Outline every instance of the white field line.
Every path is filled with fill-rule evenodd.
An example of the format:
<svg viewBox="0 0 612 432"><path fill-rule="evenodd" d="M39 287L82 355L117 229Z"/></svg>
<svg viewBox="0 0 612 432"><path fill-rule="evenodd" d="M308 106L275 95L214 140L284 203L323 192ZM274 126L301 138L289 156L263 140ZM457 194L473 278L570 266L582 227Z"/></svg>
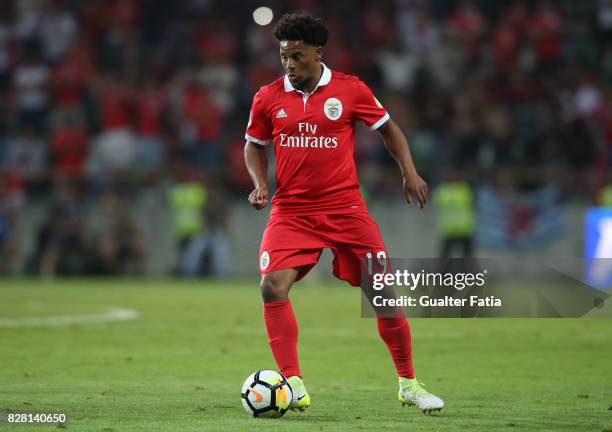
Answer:
<svg viewBox="0 0 612 432"><path fill-rule="evenodd" d="M135 319L139 316L137 310L114 307L110 307L104 312L91 314L73 315L38 317L8 318L0 319L0 328L35 327L63 326L68 325L77 324L96 323L114 321L123 321Z"/></svg>

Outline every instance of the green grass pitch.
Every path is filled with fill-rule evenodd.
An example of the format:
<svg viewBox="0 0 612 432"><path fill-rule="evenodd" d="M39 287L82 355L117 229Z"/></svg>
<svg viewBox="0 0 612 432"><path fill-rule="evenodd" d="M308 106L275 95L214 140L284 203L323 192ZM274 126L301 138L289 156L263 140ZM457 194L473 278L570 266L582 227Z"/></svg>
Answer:
<svg viewBox="0 0 612 432"><path fill-rule="evenodd" d="M243 380L256 369L275 368L264 331L257 281L197 282L130 280L18 281L0 280L0 410L65 411L71 416L66 430L91 431L228 431L260 430L303 431L534 431L612 431L612 319L411 319L416 373L426 387L446 400L446 408L437 415L425 415L414 408L402 408L396 399L397 383L391 361L377 334L374 320L360 318L358 290L342 284L302 284L295 287L291 297L300 327L300 355L303 374L312 398L312 407L304 413L289 413L279 420L249 418L242 409L239 393ZM50 326L43 321L22 327L23 319L101 314L113 307L138 311L136 320L78 323ZM54 426L18 427L0 425L0 429L20 431L59 430Z"/></svg>

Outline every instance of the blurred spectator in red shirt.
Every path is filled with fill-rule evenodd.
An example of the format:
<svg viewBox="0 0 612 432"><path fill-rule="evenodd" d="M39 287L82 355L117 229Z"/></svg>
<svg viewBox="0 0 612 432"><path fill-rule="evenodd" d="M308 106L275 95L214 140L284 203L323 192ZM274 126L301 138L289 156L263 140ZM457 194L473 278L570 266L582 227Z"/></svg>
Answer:
<svg viewBox="0 0 612 432"><path fill-rule="evenodd" d="M156 169L160 169L165 160L164 118L168 103L168 97L164 87L158 85L156 79L147 76L142 86L135 94L134 106L135 110L135 130L137 134L136 163L136 167L147 170Z"/></svg>
<svg viewBox="0 0 612 432"><path fill-rule="evenodd" d="M81 42L72 47L68 52L64 61L55 66L52 73L51 80L53 91L53 100L55 107L60 107L64 108L69 107L78 109L77 105L81 104L86 89L93 72L90 55L90 46L85 42Z"/></svg>
<svg viewBox="0 0 612 432"><path fill-rule="evenodd" d="M519 35L514 30L511 24L506 20L502 20L497 27L492 30L492 46L497 64L501 71L508 73L516 69L518 62L520 47Z"/></svg>
<svg viewBox="0 0 612 432"><path fill-rule="evenodd" d="M276 52L275 55L268 55L263 57L247 70L246 75L246 82L248 85L248 94L255 94L259 89L261 87L270 83L282 75L282 72L279 65L278 55Z"/></svg>
<svg viewBox="0 0 612 432"><path fill-rule="evenodd" d="M197 49L199 57L207 61L230 62L234 60L238 47L236 36L237 32L231 30L231 22L227 22L209 21L199 28L195 35L194 45Z"/></svg>
<svg viewBox="0 0 612 432"><path fill-rule="evenodd" d="M51 135L50 158L52 162L52 168L54 175L65 177L75 177L80 178L84 173L85 164L88 148L89 138L82 122L77 114L69 112L59 117L58 123Z"/></svg>
<svg viewBox="0 0 612 432"><path fill-rule="evenodd" d="M219 141L222 131L223 113L219 106L215 103L202 86L198 85L192 77L182 89L177 114L180 121L180 139L188 159L206 168L216 168L220 160L220 145Z"/></svg>
<svg viewBox="0 0 612 432"><path fill-rule="evenodd" d="M336 70L342 71L345 73L352 74L356 72L356 63L354 58L342 43L341 41L332 39L326 44L323 62L328 62L331 67Z"/></svg>
<svg viewBox="0 0 612 432"><path fill-rule="evenodd" d="M99 118L100 124L103 130L108 130L120 128L125 128L130 126L129 106L130 100L130 90L122 81L120 76L116 75L103 75L97 80L96 87L96 96L99 106Z"/></svg>
<svg viewBox="0 0 612 432"><path fill-rule="evenodd" d="M469 57L473 59L478 57L480 53L481 43L481 39L486 31L486 23L480 11L476 6L473 0L463 0L460 7L451 15L449 23L450 30L460 38L468 50Z"/></svg>
<svg viewBox="0 0 612 432"><path fill-rule="evenodd" d="M231 141L227 148L226 154L228 169L227 173L228 175L228 180L232 186L233 189L237 191L247 192L252 189L252 183L244 162L244 139L242 136Z"/></svg>
<svg viewBox="0 0 612 432"><path fill-rule="evenodd" d="M92 141L91 149L88 155L87 166L87 172L93 176L96 182L111 180L113 175L126 171L133 166L136 154L136 138L132 129L130 113L130 88L116 76L106 75L99 78L96 84L96 95L99 106L100 121L102 129L99 135Z"/></svg>
<svg viewBox="0 0 612 432"><path fill-rule="evenodd" d="M559 9L549 0L542 0L537 3L537 6L532 15L529 24L534 45L535 55L538 65L545 68L556 67L557 63L560 59L562 47L562 28L564 21Z"/></svg>
<svg viewBox="0 0 612 432"><path fill-rule="evenodd" d="M383 2L374 2L369 4L366 8L361 11L361 23L363 27L363 42L370 47L379 47L390 42L394 36L393 32L394 30L393 26L389 25L390 17L390 12L383 6L387 5Z"/></svg>

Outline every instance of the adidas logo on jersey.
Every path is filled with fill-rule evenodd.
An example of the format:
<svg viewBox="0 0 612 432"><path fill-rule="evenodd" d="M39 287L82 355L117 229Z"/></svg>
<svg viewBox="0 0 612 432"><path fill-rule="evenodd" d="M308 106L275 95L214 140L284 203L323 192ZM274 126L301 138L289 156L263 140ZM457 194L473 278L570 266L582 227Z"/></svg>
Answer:
<svg viewBox="0 0 612 432"><path fill-rule="evenodd" d="M285 113L284 109L281 108L277 113L276 116L276 118L285 118L289 116Z"/></svg>

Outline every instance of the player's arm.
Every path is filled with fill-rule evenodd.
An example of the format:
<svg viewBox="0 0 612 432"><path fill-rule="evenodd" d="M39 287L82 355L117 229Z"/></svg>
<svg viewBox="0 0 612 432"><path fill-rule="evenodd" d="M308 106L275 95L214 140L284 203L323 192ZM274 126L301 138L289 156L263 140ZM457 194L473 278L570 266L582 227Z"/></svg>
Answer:
<svg viewBox="0 0 612 432"><path fill-rule="evenodd" d="M387 149L394 159L400 168L403 176L403 189L405 198L408 204L412 205L412 196L414 195L420 208L423 208L427 200L429 192L427 183L418 175L411 156L408 143L405 136L397 124L391 118L377 129L381 135Z"/></svg>
<svg viewBox="0 0 612 432"><path fill-rule="evenodd" d="M267 173L268 160L267 157L266 146L257 144L251 141L247 141L244 148L245 163L249 174L254 185L254 189L248 197L250 205L259 210L263 209L268 204Z"/></svg>
<svg viewBox="0 0 612 432"><path fill-rule="evenodd" d="M264 209L268 202L267 173L268 162L267 155L267 145L271 142L272 130L270 119L270 113L266 106L265 97L261 90L255 94L252 105L246 132L245 136L246 142L244 149L244 153L246 166L251 179L254 185L254 189L250 194L248 199L251 206L258 210Z"/></svg>

